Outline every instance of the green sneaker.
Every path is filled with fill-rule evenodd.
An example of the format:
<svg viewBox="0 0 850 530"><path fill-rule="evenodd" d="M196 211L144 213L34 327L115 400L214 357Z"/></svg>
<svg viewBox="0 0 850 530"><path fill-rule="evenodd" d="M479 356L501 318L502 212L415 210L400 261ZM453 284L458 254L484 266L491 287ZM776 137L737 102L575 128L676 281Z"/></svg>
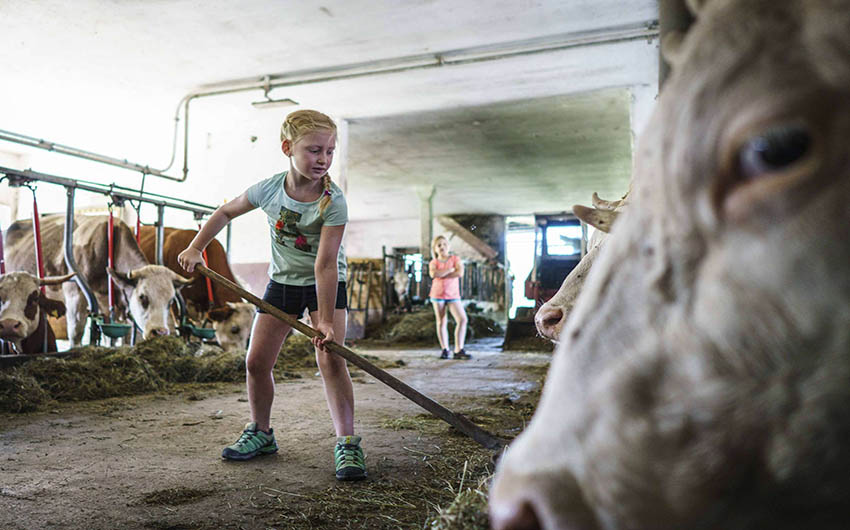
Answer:
<svg viewBox="0 0 850 530"><path fill-rule="evenodd" d="M268 434L258 429L256 423L252 422L247 424L238 440L233 444L223 449L222 454L222 458L232 460L247 460L259 455L270 454L274 453L278 451L278 446L274 437L273 428Z"/></svg>
<svg viewBox="0 0 850 530"><path fill-rule="evenodd" d="M338 436L334 452L335 459L336 475L337 480L360 480L367 477L365 462L365 457L363 451L359 445L362 437L356 436Z"/></svg>

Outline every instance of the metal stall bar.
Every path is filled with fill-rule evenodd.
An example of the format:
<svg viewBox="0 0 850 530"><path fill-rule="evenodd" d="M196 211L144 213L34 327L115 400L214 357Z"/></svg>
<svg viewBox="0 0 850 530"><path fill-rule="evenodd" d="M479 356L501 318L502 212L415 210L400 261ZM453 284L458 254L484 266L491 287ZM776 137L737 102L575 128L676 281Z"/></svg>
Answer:
<svg viewBox="0 0 850 530"><path fill-rule="evenodd" d="M162 245L164 238L164 211L166 207L192 212L196 218L209 215L214 211L214 207L167 197L113 185L82 181L28 170L18 170L0 166L0 172L3 176L0 180L7 178L11 186L19 186L33 181L44 182L60 185L66 188L67 200L64 235L64 257L69 270L77 273L74 278L86 298L90 315L95 316L99 315L98 303L91 288L80 274L73 256L74 201L75 191L78 189L108 196L114 201L133 200L156 205L158 213L157 232L157 256L158 264L162 264ZM94 318L92 318L91 343L98 343L100 332Z"/></svg>
<svg viewBox="0 0 850 530"><path fill-rule="evenodd" d="M75 273L74 280L82 291L86 299L89 309L90 315L95 316L99 315L99 309L97 300L91 288L81 274L73 256L74 203L75 191L75 187L68 185L66 189L67 200L63 238L64 246L63 244L64 258L69 270ZM100 337L100 330L96 322L96 318L91 318L90 341L93 344L98 344ZM0 168L1 172L6 168Z"/></svg>

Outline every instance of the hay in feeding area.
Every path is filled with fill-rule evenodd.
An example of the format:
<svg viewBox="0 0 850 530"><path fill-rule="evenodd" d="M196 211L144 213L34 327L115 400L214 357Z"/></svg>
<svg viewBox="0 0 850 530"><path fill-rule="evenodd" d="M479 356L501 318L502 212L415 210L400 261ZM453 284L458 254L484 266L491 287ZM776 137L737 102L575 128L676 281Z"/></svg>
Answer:
<svg viewBox="0 0 850 530"><path fill-rule="evenodd" d="M109 347L89 346L74 348L65 357L38 356L7 371L0 371L0 412L30 412L43 409L51 402L81 401L140 394L164 390L173 383L241 382L245 380L245 350L226 351L216 346L210 346L197 342L186 342L178 337L168 336L149 339L134 346ZM299 333L294 333L284 343L274 369L275 380L303 378L300 372L317 370L314 349L309 338ZM381 368L398 366L400 361L389 361L366 355L371 362Z"/></svg>
<svg viewBox="0 0 850 530"><path fill-rule="evenodd" d="M366 335L367 340L382 342L401 343L427 346L438 345L439 341L436 334L436 320L432 308L425 308L415 312L396 315L388 315L385 322L368 328ZM498 322L482 315L468 314L467 334L466 341L477 338L499 336L504 334L504 330ZM448 333L452 337L456 325L453 317L448 314Z"/></svg>
<svg viewBox="0 0 850 530"><path fill-rule="evenodd" d="M0 372L0 411L18 413L36 411L41 405L50 401L50 396L38 383L33 377L13 371L9 373Z"/></svg>

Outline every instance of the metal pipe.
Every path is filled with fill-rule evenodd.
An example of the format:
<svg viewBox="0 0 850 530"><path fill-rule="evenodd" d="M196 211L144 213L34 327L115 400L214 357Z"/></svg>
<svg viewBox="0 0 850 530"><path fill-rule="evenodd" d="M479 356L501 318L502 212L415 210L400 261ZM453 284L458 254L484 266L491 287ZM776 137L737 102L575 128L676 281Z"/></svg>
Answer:
<svg viewBox="0 0 850 530"><path fill-rule="evenodd" d="M63 239L64 241L64 257L66 265L70 271L75 272L74 280L82 291L86 299L90 315L95 316L99 314L99 309L97 300L92 290L79 270L74 258L73 253L74 207L74 202L75 188L72 186L66 186L67 201ZM94 324L92 330L93 334L96 327ZM93 337L91 342L96 343Z"/></svg>
<svg viewBox="0 0 850 530"><path fill-rule="evenodd" d="M232 228L232 224L229 222L226 226L226 255L228 262L230 262L231 254L231 250Z"/></svg>
<svg viewBox="0 0 850 530"><path fill-rule="evenodd" d="M188 114L190 101L195 98L222 95L260 89L266 93L275 88L348 79L380 74L395 73L417 69L438 67L504 59L516 56L547 52L579 47L643 39L651 39L658 36L657 20L590 31L569 33L532 39L452 50L429 54L423 54L314 69L309 69L286 73L265 75L259 78L253 77L202 86L200 90L189 93L178 103L178 113L181 105L184 109L184 153L183 182L188 178L188 139L189 121Z"/></svg>
<svg viewBox="0 0 850 530"><path fill-rule="evenodd" d="M163 253L164 239L164 205L157 205L156 243L156 265L164 265Z"/></svg>
<svg viewBox="0 0 850 530"><path fill-rule="evenodd" d="M9 131L0 130L0 140L4 140L59 153L119 167L152 175L171 180L180 182L182 179L164 174L162 170L151 168L147 165L143 165L95 153L81 149L44 140Z"/></svg>
<svg viewBox="0 0 850 530"><path fill-rule="evenodd" d="M0 174L5 174L11 183L20 184L32 181L46 182L106 195L118 199L143 202L191 212L200 216L210 215L215 209L214 207L179 199L168 198L163 195L143 192L124 187L83 181L27 170L19 170L0 166Z"/></svg>

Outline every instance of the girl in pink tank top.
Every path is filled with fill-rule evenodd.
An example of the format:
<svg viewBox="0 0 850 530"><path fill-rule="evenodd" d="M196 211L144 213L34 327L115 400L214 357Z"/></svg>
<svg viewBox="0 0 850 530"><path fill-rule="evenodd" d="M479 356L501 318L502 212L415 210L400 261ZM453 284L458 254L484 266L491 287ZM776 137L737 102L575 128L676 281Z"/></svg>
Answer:
<svg viewBox="0 0 850 530"><path fill-rule="evenodd" d="M429 295L431 299L435 314L437 333L441 348L441 359L449 359L449 345L447 309L452 313L456 323L454 335L453 359L471 359L470 355L465 352L464 347L468 319L461 301L460 288L460 279L463 274L463 264L457 256L449 255L449 241L441 235L434 238L432 245L432 250L435 257L429 264L429 274L432 279L432 283Z"/></svg>

